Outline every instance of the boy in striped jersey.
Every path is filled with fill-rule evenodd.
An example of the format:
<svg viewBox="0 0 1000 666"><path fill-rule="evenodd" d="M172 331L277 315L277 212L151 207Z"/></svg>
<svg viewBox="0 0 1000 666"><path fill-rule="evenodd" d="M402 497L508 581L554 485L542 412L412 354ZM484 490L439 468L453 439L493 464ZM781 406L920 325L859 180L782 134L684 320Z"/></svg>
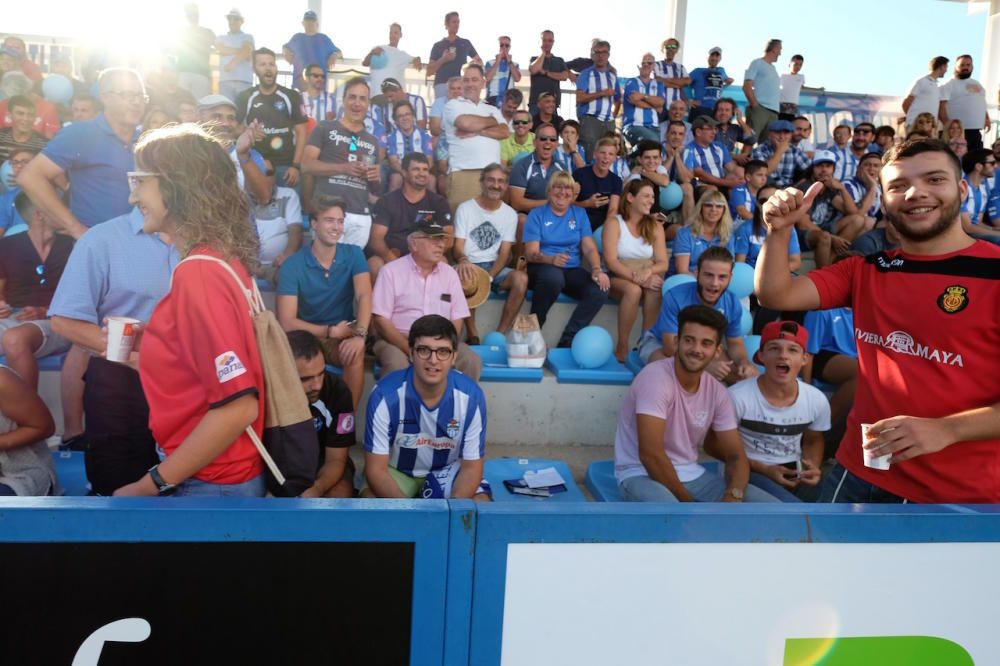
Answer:
<svg viewBox="0 0 1000 666"><path fill-rule="evenodd" d="M487 422L485 396L476 382L453 368L458 346L458 335L452 323L441 315L426 315L413 322L408 335L411 366L383 377L373 390L368 402L364 443L366 485L361 496L387 498L450 498L489 501L491 497L490 485L482 478Z"/></svg>

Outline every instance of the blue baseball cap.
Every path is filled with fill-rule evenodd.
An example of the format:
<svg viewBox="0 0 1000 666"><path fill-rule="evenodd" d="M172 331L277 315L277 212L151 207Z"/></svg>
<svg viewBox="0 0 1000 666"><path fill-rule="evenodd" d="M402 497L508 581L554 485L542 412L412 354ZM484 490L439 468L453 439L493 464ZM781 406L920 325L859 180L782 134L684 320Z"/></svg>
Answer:
<svg viewBox="0 0 1000 666"><path fill-rule="evenodd" d="M310 10L304 13L302 20L318 20L317 12Z"/></svg>
<svg viewBox="0 0 1000 666"><path fill-rule="evenodd" d="M776 132L783 131L794 132L794 126L792 122L785 120L774 120L768 126L768 132Z"/></svg>

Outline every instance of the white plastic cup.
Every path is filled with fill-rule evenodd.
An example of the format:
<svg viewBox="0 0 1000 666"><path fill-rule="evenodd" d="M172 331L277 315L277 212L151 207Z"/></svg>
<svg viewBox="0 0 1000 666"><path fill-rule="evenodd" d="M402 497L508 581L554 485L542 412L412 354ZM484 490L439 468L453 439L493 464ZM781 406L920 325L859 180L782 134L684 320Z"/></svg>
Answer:
<svg viewBox="0 0 1000 666"><path fill-rule="evenodd" d="M880 456L872 456L872 450L862 447L864 464L868 468L883 470L889 470L891 466L890 460L891 454L887 454ZM873 424L863 424L861 426L862 446L869 440L869 431Z"/></svg>
<svg viewBox="0 0 1000 666"><path fill-rule="evenodd" d="M137 326L141 322L137 319L119 316L111 316L107 318L108 330L106 356L107 360L117 362L127 362L135 343Z"/></svg>

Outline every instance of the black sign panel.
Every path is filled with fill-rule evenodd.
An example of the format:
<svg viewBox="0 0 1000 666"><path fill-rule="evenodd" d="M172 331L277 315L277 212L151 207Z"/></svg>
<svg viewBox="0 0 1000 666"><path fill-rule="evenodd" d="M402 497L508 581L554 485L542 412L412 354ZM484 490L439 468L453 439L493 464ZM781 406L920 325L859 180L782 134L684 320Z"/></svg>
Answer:
<svg viewBox="0 0 1000 666"><path fill-rule="evenodd" d="M383 664L397 666L409 663L414 547L413 543L171 543L0 544L0 592L4 609L0 613L0 664L69 666L77 656L78 666L233 664Z"/></svg>

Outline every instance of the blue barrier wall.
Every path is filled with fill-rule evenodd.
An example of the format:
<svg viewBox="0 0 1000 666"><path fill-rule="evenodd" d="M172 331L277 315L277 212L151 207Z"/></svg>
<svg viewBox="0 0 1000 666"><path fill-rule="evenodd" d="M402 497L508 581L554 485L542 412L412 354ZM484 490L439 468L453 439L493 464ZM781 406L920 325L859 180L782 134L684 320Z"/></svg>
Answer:
<svg viewBox="0 0 1000 666"><path fill-rule="evenodd" d="M1000 538L1000 507L932 506L895 506L687 505L665 506L613 504L481 504L465 501L109 499L5 499L0 500L0 567L7 544L121 544L176 543L289 544L289 549L317 544L413 544L410 664L480 665L501 664L504 647L504 613L512 581L508 579L511 552L552 554L539 547L568 544L584 550L567 550L566 566L575 565L572 554L592 554L607 546L631 548L622 552L644 554L644 548L697 546L712 550L768 547L792 554L807 546L825 557L825 546L879 548L892 555L886 563L881 555L873 557L873 577L869 584L877 596L880 576L893 583L894 560L919 559L927 548L976 546L986 554ZM951 573L977 576L979 594L1000 593L991 566L968 559L967 549L957 553L967 571ZM579 601L556 599L543 615L557 627L561 615L579 602L601 607L600 598ZM317 576L316 594L328 594L336 601L337 581L352 571L326 571ZM581 593L599 595L608 590L608 581L579 580ZM59 623L39 617L43 637L59 631ZM689 572L709 586L715 573L709 568ZM845 574L827 566L815 575L835 579ZM983 617L980 631L986 635L989 620ZM630 609L616 608L616 615L627 617ZM294 607L280 610L294 619ZM971 590L968 603L977 603ZM363 621L377 623L377 616Z"/></svg>

